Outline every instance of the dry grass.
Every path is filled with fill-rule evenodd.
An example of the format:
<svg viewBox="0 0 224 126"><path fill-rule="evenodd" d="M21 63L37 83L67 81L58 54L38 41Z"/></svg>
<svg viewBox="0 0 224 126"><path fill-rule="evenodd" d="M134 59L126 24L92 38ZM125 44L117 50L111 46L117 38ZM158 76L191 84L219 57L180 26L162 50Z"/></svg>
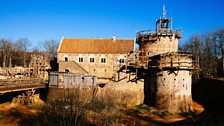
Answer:
<svg viewBox="0 0 224 126"><path fill-rule="evenodd" d="M28 120L23 120L21 121L21 125L27 125L40 126L44 125L51 126L69 126L90 125L105 126L114 125L118 125L121 117L120 115L119 109L115 102L115 98L114 97L115 93L109 92L98 94L97 93L97 89L67 89L69 90L64 90L60 92L60 94L48 101L48 103L41 108L41 112L36 116L33 117Z"/></svg>

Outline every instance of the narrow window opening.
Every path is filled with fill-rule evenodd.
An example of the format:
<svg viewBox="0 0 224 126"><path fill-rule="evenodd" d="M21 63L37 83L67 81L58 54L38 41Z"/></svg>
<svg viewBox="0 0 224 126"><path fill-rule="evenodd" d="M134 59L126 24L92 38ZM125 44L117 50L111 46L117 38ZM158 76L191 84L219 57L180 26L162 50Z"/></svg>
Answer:
<svg viewBox="0 0 224 126"><path fill-rule="evenodd" d="M93 63L94 62L94 58L90 58L90 62Z"/></svg>
<svg viewBox="0 0 224 126"><path fill-rule="evenodd" d="M83 62L83 57L79 57L79 62Z"/></svg>
<svg viewBox="0 0 224 126"><path fill-rule="evenodd" d="M119 62L120 63L124 63L124 59L120 59Z"/></svg>
<svg viewBox="0 0 224 126"><path fill-rule="evenodd" d="M106 58L101 58L101 63L106 63Z"/></svg>
<svg viewBox="0 0 224 126"><path fill-rule="evenodd" d="M65 61L68 61L68 57L65 57Z"/></svg>

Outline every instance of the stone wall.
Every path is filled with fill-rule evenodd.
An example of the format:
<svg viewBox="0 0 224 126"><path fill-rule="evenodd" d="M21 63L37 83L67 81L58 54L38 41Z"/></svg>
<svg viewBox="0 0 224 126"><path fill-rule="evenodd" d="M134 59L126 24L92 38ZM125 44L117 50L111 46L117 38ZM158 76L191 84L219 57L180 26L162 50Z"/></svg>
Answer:
<svg viewBox="0 0 224 126"><path fill-rule="evenodd" d="M149 67L146 73L145 78L144 84L145 100L144 98L145 103L151 106L153 106L159 109L160 110L167 111L171 113L179 113L193 111L192 104L191 87L192 81L191 76L192 78L192 69L193 71L192 60L189 54L175 53L169 53L165 54L157 55L151 58L152 59L149 63Z"/></svg>
<svg viewBox="0 0 224 126"><path fill-rule="evenodd" d="M116 72L123 64L119 63L119 60L122 59L126 59L126 55L128 54L83 54L65 53L58 53L59 71L64 73L65 69L69 69L70 72L78 73L85 72L78 68L76 67L78 66L82 68L82 69L86 71L90 74L94 74L99 77L104 78L112 78L113 76ZM101 63L101 58L105 58L106 60L106 62L105 63ZM83 58L83 62L79 62L79 57L81 57ZM69 63L64 63L65 62L65 57L67 57ZM94 62L90 62L90 58L94 58ZM75 64L71 62L74 62L79 65L73 65ZM63 61L63 63L61 63L59 62Z"/></svg>
<svg viewBox="0 0 224 126"><path fill-rule="evenodd" d="M82 74L87 74L88 72L80 66L80 65L73 61L60 61L59 64L59 72L65 72L67 70L70 72Z"/></svg>
<svg viewBox="0 0 224 126"><path fill-rule="evenodd" d="M151 70L149 74L147 74L145 81L145 91L147 94L145 98L145 102L148 102L149 105L154 106L160 109L161 110L167 111L171 113L173 113L188 112L193 110L192 107L191 85L191 76L190 72L186 70L170 71L169 70L163 71L156 69L158 70L153 69L155 70ZM154 75L159 75L157 76Z"/></svg>
<svg viewBox="0 0 224 126"><path fill-rule="evenodd" d="M139 50L143 51L144 49L146 56L152 56L165 53L170 52L177 52L178 50L178 38L175 37L175 35L173 35L169 37L167 36L163 36L156 39L158 40L151 42L144 41L140 42Z"/></svg>

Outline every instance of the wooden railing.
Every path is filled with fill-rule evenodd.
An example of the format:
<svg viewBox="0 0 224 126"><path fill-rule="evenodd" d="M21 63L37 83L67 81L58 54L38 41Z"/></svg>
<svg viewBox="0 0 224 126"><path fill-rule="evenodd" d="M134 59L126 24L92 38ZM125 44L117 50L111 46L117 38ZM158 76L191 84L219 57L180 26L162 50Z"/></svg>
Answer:
<svg viewBox="0 0 224 126"><path fill-rule="evenodd" d="M10 92L20 91L25 90L36 89L41 88L45 88L46 86L43 79L35 78L28 78L24 79L18 79L4 80L0 80L0 94Z"/></svg>
<svg viewBox="0 0 224 126"><path fill-rule="evenodd" d="M162 67L160 68L167 67L174 67L172 68L179 67L191 69L197 69L198 67L198 61L193 59L191 53L185 52L174 52L161 54L150 57L145 55L144 52L140 51L135 51L137 52L133 52L127 56L126 62L126 66L131 66L137 68L143 68L147 69L149 64L148 63L150 62L151 67Z"/></svg>

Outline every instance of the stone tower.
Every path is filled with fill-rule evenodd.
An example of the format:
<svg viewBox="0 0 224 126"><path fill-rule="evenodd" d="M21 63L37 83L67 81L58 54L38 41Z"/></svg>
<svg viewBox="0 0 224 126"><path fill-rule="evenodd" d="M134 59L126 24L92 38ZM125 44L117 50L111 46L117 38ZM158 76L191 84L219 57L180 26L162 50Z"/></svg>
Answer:
<svg viewBox="0 0 224 126"><path fill-rule="evenodd" d="M180 30L172 30L172 19L170 18L166 18L165 13L165 8L163 8L163 17L157 20L156 23L156 32L150 31L152 30L147 30L141 31L137 33L136 38L137 38L136 43L139 44L139 50L140 52L144 52L144 54L140 54L148 57L150 57L159 54L170 52L177 52L178 50L178 41L181 37L181 35Z"/></svg>
<svg viewBox="0 0 224 126"><path fill-rule="evenodd" d="M191 75L192 77L192 70L194 69L194 65L193 63L191 54L187 53L179 52L174 52L170 53L165 53L156 55L150 58L148 65L148 69L146 70L144 83L145 97L145 102L149 105L158 108L159 110L166 111L170 113L177 113L188 112L193 111L192 106L191 86L192 82Z"/></svg>
<svg viewBox="0 0 224 126"><path fill-rule="evenodd" d="M144 92L145 94L144 103L157 108L162 111L166 111L172 113L176 113L187 112L192 111L191 83L191 74L194 67L191 54L182 52L178 52L178 41L181 37L181 34L179 30L172 30L172 18L166 18L166 11L164 6L163 11L163 17L156 21L156 32L148 31L142 31L137 33L136 41L139 45L139 62L143 62L147 61L147 65L145 65Z"/></svg>

